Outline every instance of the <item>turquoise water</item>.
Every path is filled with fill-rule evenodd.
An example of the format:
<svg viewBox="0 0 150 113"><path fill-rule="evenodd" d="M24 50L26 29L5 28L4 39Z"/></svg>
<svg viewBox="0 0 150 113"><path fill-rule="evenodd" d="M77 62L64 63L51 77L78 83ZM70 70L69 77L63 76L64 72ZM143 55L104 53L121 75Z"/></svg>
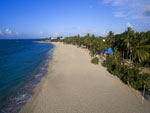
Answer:
<svg viewBox="0 0 150 113"><path fill-rule="evenodd" d="M0 40L0 113L7 113L11 112L12 113L18 113L21 108L32 96L32 90L40 81L43 76L46 72L48 64L48 60L52 57L52 53L54 46L54 45L46 43L34 43L35 40Z"/></svg>

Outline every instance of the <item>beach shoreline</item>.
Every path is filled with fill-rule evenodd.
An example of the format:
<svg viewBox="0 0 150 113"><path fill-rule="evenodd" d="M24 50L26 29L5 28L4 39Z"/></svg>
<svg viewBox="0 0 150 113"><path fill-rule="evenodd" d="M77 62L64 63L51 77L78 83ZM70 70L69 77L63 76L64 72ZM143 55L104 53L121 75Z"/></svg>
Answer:
<svg viewBox="0 0 150 113"><path fill-rule="evenodd" d="M0 62L0 89L0 113L18 113L27 101L28 102L31 98L33 89L38 85L39 85L41 80L46 73L48 67L49 61L51 59L53 51L54 45L51 44L33 43L34 39L29 39L23 40L18 39L14 40L7 40L3 41L2 39L1 43L4 45L9 45L8 48L2 46L1 51L5 51L1 53L1 61L3 61L6 63Z"/></svg>
<svg viewBox="0 0 150 113"><path fill-rule="evenodd" d="M56 46L53 51L53 56L52 60L50 60L47 73L42 79L40 84L33 91L33 96L29 102L22 108L21 113L79 113L135 113L133 112L140 113L146 113L150 112L150 103L146 99L142 105L141 100L142 96L141 96L140 92L130 88L124 84L116 77L111 75L101 64L97 65L94 65L90 63L91 58L88 52L84 49L78 48L72 45L65 45L59 42L60 43L52 43ZM50 42L45 42L48 43Z"/></svg>

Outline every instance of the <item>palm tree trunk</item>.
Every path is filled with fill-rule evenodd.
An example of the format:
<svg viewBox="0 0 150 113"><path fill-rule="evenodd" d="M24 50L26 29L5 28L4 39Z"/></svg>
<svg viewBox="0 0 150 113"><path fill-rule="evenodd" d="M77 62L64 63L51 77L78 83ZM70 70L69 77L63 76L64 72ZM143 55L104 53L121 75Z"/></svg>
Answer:
<svg viewBox="0 0 150 113"><path fill-rule="evenodd" d="M124 58L124 49L123 51L123 60Z"/></svg>
<svg viewBox="0 0 150 113"><path fill-rule="evenodd" d="M129 52L129 48L127 51L127 57L126 57L128 60Z"/></svg>
<svg viewBox="0 0 150 113"><path fill-rule="evenodd" d="M131 64L131 52L130 55L130 61L129 61Z"/></svg>

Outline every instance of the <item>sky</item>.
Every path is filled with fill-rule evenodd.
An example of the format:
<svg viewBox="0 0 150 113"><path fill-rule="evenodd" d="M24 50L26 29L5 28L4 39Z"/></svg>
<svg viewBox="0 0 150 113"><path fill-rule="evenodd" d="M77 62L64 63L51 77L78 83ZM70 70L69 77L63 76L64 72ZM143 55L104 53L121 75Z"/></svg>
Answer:
<svg viewBox="0 0 150 113"><path fill-rule="evenodd" d="M132 27L136 31L145 31L150 30L150 0L0 0L0 38L11 38L9 39L18 38L40 38L51 37L64 36L62 37L76 35L78 34L82 36L88 33L93 34L97 36L106 36L110 30L117 34L122 32L128 28L126 27Z"/></svg>

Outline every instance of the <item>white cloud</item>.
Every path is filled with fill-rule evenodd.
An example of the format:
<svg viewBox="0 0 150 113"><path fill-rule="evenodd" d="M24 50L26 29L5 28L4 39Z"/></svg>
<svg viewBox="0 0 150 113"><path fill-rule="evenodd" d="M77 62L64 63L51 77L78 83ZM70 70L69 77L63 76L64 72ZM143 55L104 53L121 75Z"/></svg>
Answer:
<svg viewBox="0 0 150 113"><path fill-rule="evenodd" d="M150 4L148 4L148 0L103 0L103 3L109 5L113 7L113 12L112 12L115 17L123 18L128 19L136 20L144 23L150 23Z"/></svg>
<svg viewBox="0 0 150 113"><path fill-rule="evenodd" d="M125 13L120 11L121 12L113 12L114 16L117 17L126 17L126 14Z"/></svg>
<svg viewBox="0 0 150 113"><path fill-rule="evenodd" d="M0 29L0 35L3 35L2 31Z"/></svg>
<svg viewBox="0 0 150 113"><path fill-rule="evenodd" d="M146 16L150 16L150 4L148 4L145 9L145 14Z"/></svg>
<svg viewBox="0 0 150 113"><path fill-rule="evenodd" d="M16 32L17 37L20 33L18 32Z"/></svg>
<svg viewBox="0 0 150 113"><path fill-rule="evenodd" d="M43 32L41 30L40 33L41 37L43 34Z"/></svg>
<svg viewBox="0 0 150 113"><path fill-rule="evenodd" d="M104 3L108 3L112 2L112 0L103 0Z"/></svg>
<svg viewBox="0 0 150 113"><path fill-rule="evenodd" d="M5 32L7 35L11 35L12 33L12 31L11 30L7 28L5 31Z"/></svg>
<svg viewBox="0 0 150 113"><path fill-rule="evenodd" d="M54 36L58 36L58 32L54 32L53 34Z"/></svg>
<svg viewBox="0 0 150 113"><path fill-rule="evenodd" d="M105 31L103 32L101 32L100 35L105 36L109 33Z"/></svg>
<svg viewBox="0 0 150 113"><path fill-rule="evenodd" d="M128 22L127 25L127 27L133 28L133 25L132 24Z"/></svg>
<svg viewBox="0 0 150 113"><path fill-rule="evenodd" d="M79 29L76 27L72 27L66 30L73 31L77 31Z"/></svg>
<svg viewBox="0 0 150 113"><path fill-rule="evenodd" d="M88 33L92 32L92 30L90 26L87 30L88 30Z"/></svg>
<svg viewBox="0 0 150 113"><path fill-rule="evenodd" d="M126 2L127 1L129 0L103 0L104 2L104 3L108 4L112 4L113 6L117 6L122 4Z"/></svg>

